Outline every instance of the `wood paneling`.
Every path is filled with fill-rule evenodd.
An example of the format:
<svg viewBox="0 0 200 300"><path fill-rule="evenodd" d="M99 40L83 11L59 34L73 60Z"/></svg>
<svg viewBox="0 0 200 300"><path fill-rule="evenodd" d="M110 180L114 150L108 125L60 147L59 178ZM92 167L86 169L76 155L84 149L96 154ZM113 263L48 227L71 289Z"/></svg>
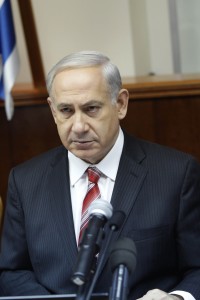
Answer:
<svg viewBox="0 0 200 300"><path fill-rule="evenodd" d="M145 139L181 150L193 154L200 160L200 96L194 96L187 98L173 98L175 99L162 98L162 101L158 100L136 101L131 101L129 105L128 115L122 122L123 127L129 132L134 134L139 137Z"/></svg>
<svg viewBox="0 0 200 300"><path fill-rule="evenodd" d="M30 158L55 146L60 145L60 140L59 140L56 127L48 105L46 99L47 95L45 90L41 91L32 88L22 89L17 88L14 93L15 99L15 111L13 119L8 122L5 115L4 108L0 106L0 192L4 200L6 194L8 175L12 167Z"/></svg>
<svg viewBox="0 0 200 300"><path fill-rule="evenodd" d="M122 125L128 132L141 138L179 149L194 154L200 161L200 76L181 76L129 78L124 79L124 86L130 91L130 102L127 117L122 121ZM4 109L1 101L0 104L0 192L5 202L8 175L11 168L16 165L40 153L60 144L56 128L49 108L46 101L47 93L45 89L37 89L27 85L25 87L20 85L14 88L13 94L15 101L15 111L13 119L9 123L6 119Z"/></svg>
<svg viewBox="0 0 200 300"><path fill-rule="evenodd" d="M147 139L151 141L172 147L193 154L200 160L200 75L174 75L172 76L168 76L132 78L128 78L124 79L124 87L128 89L130 94L130 100L128 114L122 125L130 132L141 138Z"/></svg>

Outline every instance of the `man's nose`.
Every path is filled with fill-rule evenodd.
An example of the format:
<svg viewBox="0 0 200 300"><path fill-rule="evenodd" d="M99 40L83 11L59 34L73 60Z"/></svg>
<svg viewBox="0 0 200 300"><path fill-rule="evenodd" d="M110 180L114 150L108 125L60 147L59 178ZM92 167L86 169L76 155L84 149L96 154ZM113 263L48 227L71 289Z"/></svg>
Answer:
<svg viewBox="0 0 200 300"><path fill-rule="evenodd" d="M86 122L86 117L81 113L75 113L73 117L72 131L77 133L81 133L87 131L89 127L87 121Z"/></svg>

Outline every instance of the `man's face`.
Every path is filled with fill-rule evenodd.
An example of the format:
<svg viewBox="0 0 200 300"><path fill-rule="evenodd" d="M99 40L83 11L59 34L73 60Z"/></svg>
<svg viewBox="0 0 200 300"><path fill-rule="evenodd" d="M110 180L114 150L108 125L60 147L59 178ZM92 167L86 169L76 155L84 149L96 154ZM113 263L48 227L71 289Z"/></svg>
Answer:
<svg viewBox="0 0 200 300"><path fill-rule="evenodd" d="M60 138L63 144L68 150L81 159L92 164L97 163L107 154L114 144L118 135L119 129L119 120L125 117L128 103L128 93L125 89L120 91L116 104L112 104L108 90L100 68L96 67L91 67L89 68L84 68L65 70L57 74L53 83L53 98L55 99L48 98L48 102L51 108L52 112L58 131Z"/></svg>

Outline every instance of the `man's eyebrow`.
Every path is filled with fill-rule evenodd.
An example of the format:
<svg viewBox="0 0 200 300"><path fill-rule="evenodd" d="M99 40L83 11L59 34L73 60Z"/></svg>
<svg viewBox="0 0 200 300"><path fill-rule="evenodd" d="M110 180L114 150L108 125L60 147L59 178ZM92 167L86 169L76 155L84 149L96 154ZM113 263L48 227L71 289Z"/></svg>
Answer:
<svg viewBox="0 0 200 300"><path fill-rule="evenodd" d="M87 101L87 102L80 105L80 107L84 108L85 107L96 105L101 105L102 107L102 101L100 100L91 100ZM74 106L73 103L69 103L71 104L67 103L63 102L64 103L60 103L57 105L57 109L60 109L68 107L72 107Z"/></svg>
<svg viewBox="0 0 200 300"><path fill-rule="evenodd" d="M63 103L59 103L57 106L58 109L60 109L64 107L70 107L74 105L71 104Z"/></svg>

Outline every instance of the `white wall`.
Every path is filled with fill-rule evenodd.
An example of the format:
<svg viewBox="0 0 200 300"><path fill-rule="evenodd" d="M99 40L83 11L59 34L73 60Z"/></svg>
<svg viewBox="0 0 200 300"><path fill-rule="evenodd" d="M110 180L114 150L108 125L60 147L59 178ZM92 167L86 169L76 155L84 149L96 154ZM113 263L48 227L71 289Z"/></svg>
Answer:
<svg viewBox="0 0 200 300"><path fill-rule="evenodd" d="M177 3L178 23L179 37L180 47L181 67L181 71L185 73L191 73L200 72L200 0L178 0Z"/></svg>
<svg viewBox="0 0 200 300"><path fill-rule="evenodd" d="M132 26L132 34L133 38L132 39L134 50L135 74L139 75L137 76L144 75L148 75L151 70L150 46L150 42L148 26L147 17L147 11L146 0L130 0L130 11Z"/></svg>
<svg viewBox="0 0 200 300"><path fill-rule="evenodd" d="M32 3L44 67L45 76L54 63L67 54L76 51L89 49L100 51L108 55L115 64L117 64L123 77L130 76L146 75L152 72L158 75L163 74L169 74L173 73L173 67L168 5L168 0L76 0L32 0ZM195 28L200 25L198 14L200 10L200 4L199 0L179 0L175 0L183 4L179 8L180 19L185 19L186 21L180 29L181 35L182 60L184 70L191 70L196 64L192 60L191 52L199 62L200 41L198 42L198 47L194 49L194 40L199 39L200 30L196 33ZM18 7L16 0L12 0L13 9L17 34L18 46L21 59L21 67L17 82L30 82L31 78ZM190 17L186 20L187 11L191 3L196 5L196 9Z"/></svg>
<svg viewBox="0 0 200 300"><path fill-rule="evenodd" d="M171 38L169 22L168 0L146 0L147 13L147 17L148 29L150 54L151 68L151 72L159 75L162 74L173 74L173 68L171 46Z"/></svg>
<svg viewBox="0 0 200 300"><path fill-rule="evenodd" d="M83 0L32 0L32 3L41 51L45 73L46 74L54 63L67 54L75 51L86 50L86 49L97 50L104 53L110 57L113 62L117 64L121 72L122 76L130 76L134 74L133 48L132 41L129 8L129 0ZM22 31L20 30L19 19L15 0L12 0L18 32L17 36L19 44L21 60L23 62L25 55L25 50L20 51L23 47L22 36ZM24 82L29 80L30 76L25 75L27 72L27 62L21 69L18 80Z"/></svg>

